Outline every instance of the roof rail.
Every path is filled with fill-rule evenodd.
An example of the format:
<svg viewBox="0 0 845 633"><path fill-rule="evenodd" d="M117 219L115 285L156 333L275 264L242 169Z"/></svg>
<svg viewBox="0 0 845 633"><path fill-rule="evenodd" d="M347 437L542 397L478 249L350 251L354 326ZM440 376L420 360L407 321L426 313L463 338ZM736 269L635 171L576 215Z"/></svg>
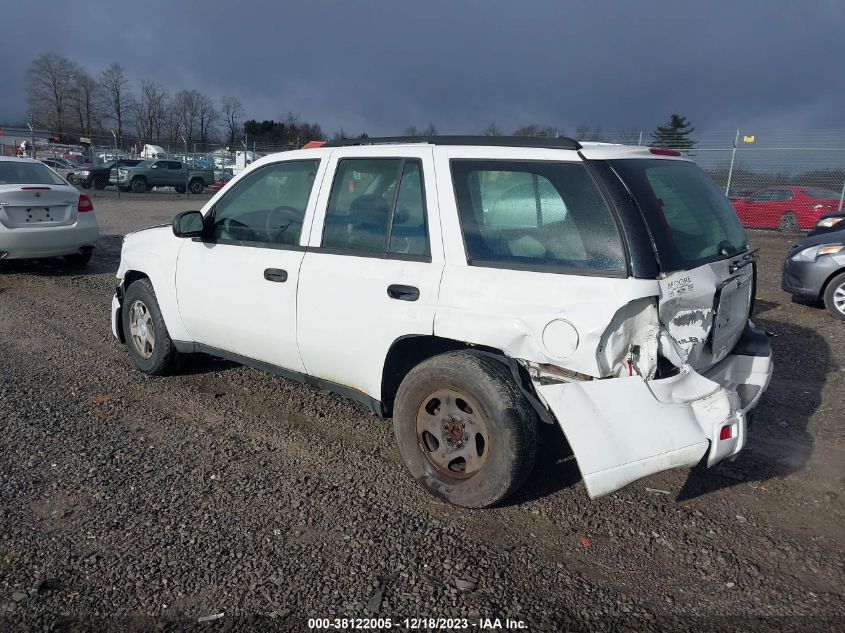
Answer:
<svg viewBox="0 0 845 633"><path fill-rule="evenodd" d="M407 136L385 137L362 137L351 139L343 139L326 143L323 147L338 147L371 145L420 143L436 145L464 145L487 146L521 147L578 150L582 148L581 144L572 138L562 137L496 136L475 136L446 135L442 136Z"/></svg>

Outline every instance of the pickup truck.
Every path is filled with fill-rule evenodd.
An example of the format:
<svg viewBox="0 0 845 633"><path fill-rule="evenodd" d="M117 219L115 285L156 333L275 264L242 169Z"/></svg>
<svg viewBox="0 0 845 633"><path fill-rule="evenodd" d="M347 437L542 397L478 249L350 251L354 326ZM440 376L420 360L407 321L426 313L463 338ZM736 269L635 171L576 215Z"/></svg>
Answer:
<svg viewBox="0 0 845 633"><path fill-rule="evenodd" d="M93 187L99 190L104 189L109 181L109 177L112 169L124 167L133 167L142 162L140 159L120 159L104 164L91 167L80 167L74 170L68 178L68 181L80 187L87 189Z"/></svg>
<svg viewBox="0 0 845 633"><path fill-rule="evenodd" d="M181 161L166 159L144 160L133 167L119 167L110 171L109 183L117 185L121 190L142 193L153 187L174 187L178 193L184 193L187 187L190 192L196 194L202 193L206 186L211 185L214 181L214 173L212 169L190 169Z"/></svg>

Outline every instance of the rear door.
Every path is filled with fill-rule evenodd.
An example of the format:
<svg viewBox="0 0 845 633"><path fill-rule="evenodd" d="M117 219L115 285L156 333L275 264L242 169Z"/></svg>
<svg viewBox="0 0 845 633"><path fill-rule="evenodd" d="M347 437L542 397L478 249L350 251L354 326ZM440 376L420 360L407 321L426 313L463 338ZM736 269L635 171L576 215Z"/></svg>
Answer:
<svg viewBox="0 0 845 633"><path fill-rule="evenodd" d="M430 147L404 148L400 156L379 155L385 148L374 147L352 150L350 156L339 158L336 152L330 162L331 186L323 186L308 250L303 261L299 285L297 326L300 350L308 373L380 399L383 362L392 343L405 335L431 334L443 262Z"/></svg>

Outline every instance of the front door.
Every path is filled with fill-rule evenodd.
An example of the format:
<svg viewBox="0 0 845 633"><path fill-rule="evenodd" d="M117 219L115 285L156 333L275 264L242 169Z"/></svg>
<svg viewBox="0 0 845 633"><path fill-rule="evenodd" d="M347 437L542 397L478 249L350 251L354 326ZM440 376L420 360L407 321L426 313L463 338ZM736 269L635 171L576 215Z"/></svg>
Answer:
<svg viewBox="0 0 845 633"><path fill-rule="evenodd" d="M209 234L205 239L187 241L179 254L176 278L180 314L193 340L210 348L221 350L297 372L305 372L296 342L296 292L304 250L300 243L303 227L309 225L313 214L312 190L320 167L319 159L270 163L248 174L232 187L206 215Z"/></svg>
<svg viewBox="0 0 845 633"><path fill-rule="evenodd" d="M329 173L335 173L330 192L323 186L310 245L303 262L298 295L298 341L308 373L380 399L383 363L391 344L404 335L431 334L443 262L433 176L431 147L407 150L402 158L378 158L379 148L365 148L357 158L332 159Z"/></svg>

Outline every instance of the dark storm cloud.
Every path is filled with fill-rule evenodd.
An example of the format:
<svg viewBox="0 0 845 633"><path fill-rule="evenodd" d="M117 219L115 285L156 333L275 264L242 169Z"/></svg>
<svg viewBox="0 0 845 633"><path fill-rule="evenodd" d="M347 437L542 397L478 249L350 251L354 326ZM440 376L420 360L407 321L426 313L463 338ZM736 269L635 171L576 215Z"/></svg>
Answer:
<svg viewBox="0 0 845 633"><path fill-rule="evenodd" d="M240 97L250 118L279 118L290 110L322 124L325 130L395 134L410 124L435 124L441 132L476 132L494 120L505 131L534 121L574 129L580 122L603 126L605 130L654 127L674 111L688 116L701 129L727 129L748 125L793 129L843 127L845 2L646 2L380 2L368 1L283 3L258 1L144 2L143 16L121 2L81 2L72 4L13 0L0 3L6 23L0 55L0 122L26 116L23 81L28 64L41 52L54 51L95 72L116 60L125 66L133 82L151 78L173 91L193 87L217 98L229 93Z"/></svg>

